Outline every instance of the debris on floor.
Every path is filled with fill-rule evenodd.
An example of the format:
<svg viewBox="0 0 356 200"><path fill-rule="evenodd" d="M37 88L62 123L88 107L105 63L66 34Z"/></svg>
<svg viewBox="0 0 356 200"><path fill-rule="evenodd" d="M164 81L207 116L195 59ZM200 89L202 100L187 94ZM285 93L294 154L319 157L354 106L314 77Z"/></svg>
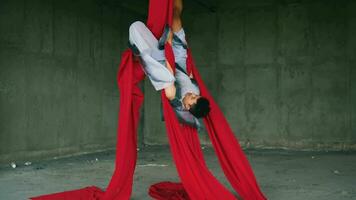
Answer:
<svg viewBox="0 0 356 200"><path fill-rule="evenodd" d="M17 166L15 162L11 162L10 165L12 168L16 168Z"/></svg>
<svg viewBox="0 0 356 200"><path fill-rule="evenodd" d="M24 163L25 166L29 166L33 163L28 161Z"/></svg>

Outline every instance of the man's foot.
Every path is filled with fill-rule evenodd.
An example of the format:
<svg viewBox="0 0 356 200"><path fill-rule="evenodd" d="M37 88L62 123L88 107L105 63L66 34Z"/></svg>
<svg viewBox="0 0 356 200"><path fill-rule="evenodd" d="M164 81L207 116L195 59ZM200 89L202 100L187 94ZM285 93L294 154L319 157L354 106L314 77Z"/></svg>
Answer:
<svg viewBox="0 0 356 200"><path fill-rule="evenodd" d="M135 56L139 56L140 52L138 48L137 48L135 44L130 44L132 43L128 42L128 46L133 52L133 53Z"/></svg>

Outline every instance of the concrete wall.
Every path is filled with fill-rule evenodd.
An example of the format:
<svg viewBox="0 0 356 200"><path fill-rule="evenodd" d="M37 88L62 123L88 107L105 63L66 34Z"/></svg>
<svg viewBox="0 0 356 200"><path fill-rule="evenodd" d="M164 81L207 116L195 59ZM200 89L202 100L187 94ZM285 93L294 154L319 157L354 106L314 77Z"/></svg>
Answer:
<svg viewBox="0 0 356 200"><path fill-rule="evenodd" d="M295 0L277 1L272 0L266 1L253 0L245 1L223 0L214 2L204 1L204 4L191 2L184 14L184 26L198 67L205 81L243 146L258 148L274 148L347 150L356 148L356 59L355 19L356 2L347 0L337 1L314 0L310 1ZM162 124L153 123L157 118L146 118L145 130L151 131L145 137L145 141L152 144L166 143L165 133ZM158 109L150 103L150 111L145 112L145 116L155 116ZM208 143L208 138L205 132L200 134L203 143ZM195 9L188 9L193 5Z"/></svg>
<svg viewBox="0 0 356 200"><path fill-rule="evenodd" d="M23 159L32 159L105 149L114 147L116 142L116 133L119 97L116 82L116 75L121 53L126 47L128 37L127 29L130 22L145 17L135 11L114 1L80 0L75 1L21 0L1 0L0 5L0 162Z"/></svg>
<svg viewBox="0 0 356 200"><path fill-rule="evenodd" d="M228 0L186 1L183 19L189 43L197 65L204 80L244 147L273 148L282 147L300 149L356 149L356 27L356 3L350 0L335 1L315 0L308 1L296 0L240 1ZM132 21L146 19L147 1L136 0L128 1L104 0L49 1L41 0L2 0L0 4L0 162L4 161L65 155L74 153L107 149L115 147L119 97L116 84L116 74L121 52L126 48L128 26ZM168 144L164 124L160 119L160 98L146 78L142 85L145 95L142 119L139 134L139 143L154 144ZM200 133L203 144L209 144L208 136L205 132Z"/></svg>
<svg viewBox="0 0 356 200"><path fill-rule="evenodd" d="M353 96L356 80L355 71L355 40L351 37L355 32L355 14L356 4L352 1L283 1L247 1L242 5L230 0L230 7L226 2L222 3L219 12L219 78L221 83L219 91L220 103L238 136L245 142L249 142L254 146L324 149L355 149L356 139L354 109L356 102ZM225 38L234 36L238 36L231 42ZM226 50L236 45L238 50L232 51ZM238 78L237 84L232 83ZM228 101L234 102L229 105Z"/></svg>

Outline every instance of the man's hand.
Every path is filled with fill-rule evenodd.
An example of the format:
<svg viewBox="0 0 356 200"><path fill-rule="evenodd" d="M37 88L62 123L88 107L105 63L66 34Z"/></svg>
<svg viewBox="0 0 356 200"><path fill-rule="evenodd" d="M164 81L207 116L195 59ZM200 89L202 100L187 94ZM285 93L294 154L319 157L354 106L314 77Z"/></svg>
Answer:
<svg viewBox="0 0 356 200"><path fill-rule="evenodd" d="M173 84L165 88L163 89L165 89L165 93L166 97L170 100L174 99L176 94L176 88L174 84L173 82Z"/></svg>

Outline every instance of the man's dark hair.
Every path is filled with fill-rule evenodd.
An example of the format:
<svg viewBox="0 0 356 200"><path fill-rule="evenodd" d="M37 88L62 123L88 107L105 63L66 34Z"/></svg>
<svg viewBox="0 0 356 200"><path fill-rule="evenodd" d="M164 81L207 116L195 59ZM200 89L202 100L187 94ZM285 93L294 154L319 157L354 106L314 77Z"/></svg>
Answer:
<svg viewBox="0 0 356 200"><path fill-rule="evenodd" d="M196 104L192 105L192 106L189 110L190 113L197 118L205 117L210 111L210 105L208 99L204 97L200 97L199 99L198 97Z"/></svg>

